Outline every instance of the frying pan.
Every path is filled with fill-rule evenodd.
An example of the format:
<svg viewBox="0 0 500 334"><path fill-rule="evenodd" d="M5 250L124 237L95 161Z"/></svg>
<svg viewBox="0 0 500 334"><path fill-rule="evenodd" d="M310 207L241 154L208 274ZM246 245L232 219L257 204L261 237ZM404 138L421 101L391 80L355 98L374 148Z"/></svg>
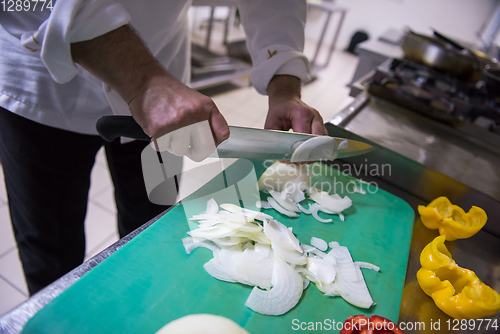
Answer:
<svg viewBox="0 0 500 334"><path fill-rule="evenodd" d="M488 64L492 67L497 67L496 63L491 59L479 51L475 51L465 48L459 44L441 34L436 32L436 38L429 36L418 34L410 30L407 30L401 46L406 57L416 62L430 67L438 71L450 74L461 79L477 82L483 79L482 69Z"/></svg>

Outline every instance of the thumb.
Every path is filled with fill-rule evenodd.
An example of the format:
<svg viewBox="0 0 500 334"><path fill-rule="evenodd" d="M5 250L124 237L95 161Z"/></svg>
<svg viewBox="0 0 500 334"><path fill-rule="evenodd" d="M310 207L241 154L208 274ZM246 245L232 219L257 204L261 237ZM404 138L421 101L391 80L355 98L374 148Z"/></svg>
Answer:
<svg viewBox="0 0 500 334"><path fill-rule="evenodd" d="M217 146L223 141L229 138L230 133L228 125L225 119L218 109L214 107L214 109L210 115L210 119L209 119L212 132L215 142Z"/></svg>

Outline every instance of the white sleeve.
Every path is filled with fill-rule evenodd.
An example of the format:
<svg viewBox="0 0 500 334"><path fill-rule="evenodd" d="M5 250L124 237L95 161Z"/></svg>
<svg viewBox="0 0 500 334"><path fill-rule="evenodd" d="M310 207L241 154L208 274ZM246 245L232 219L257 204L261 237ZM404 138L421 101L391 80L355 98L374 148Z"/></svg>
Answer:
<svg viewBox="0 0 500 334"><path fill-rule="evenodd" d="M113 0L65 0L56 2L50 15L35 31L27 31L21 34L20 38L22 45L33 52L40 52L41 59L55 81L59 83L65 83L72 79L78 72L78 66L72 61L70 44L76 42L92 39L127 24L131 18L121 4L114 3Z"/></svg>
<svg viewBox="0 0 500 334"><path fill-rule="evenodd" d="M252 84L260 94L267 95L267 87L274 74L284 74L296 76L303 82L309 80L310 63L303 53L304 43L304 30L307 12L307 5L306 0L242 0L239 5L240 14L247 38L247 47L250 53L253 64L251 75Z"/></svg>

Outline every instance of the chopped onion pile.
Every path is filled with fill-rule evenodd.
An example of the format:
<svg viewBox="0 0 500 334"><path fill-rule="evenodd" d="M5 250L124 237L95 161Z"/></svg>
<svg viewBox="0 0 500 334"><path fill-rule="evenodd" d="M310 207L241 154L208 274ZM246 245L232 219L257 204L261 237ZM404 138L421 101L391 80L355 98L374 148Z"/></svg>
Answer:
<svg viewBox="0 0 500 334"><path fill-rule="evenodd" d="M309 186L309 174L303 165L288 164L276 162L265 171L258 182L259 190L267 192L272 196L265 201L258 201L257 206L264 209L274 209L280 213L289 217L298 217L301 210L304 214L310 214L318 221L324 223L331 223L332 219L323 219L318 214L319 211L329 214L337 214L343 222L345 218L342 211L348 208L353 204L350 198L346 196L342 198L337 194L331 195L328 193ZM309 198L315 202L306 208L299 203L306 199L305 192L307 193Z"/></svg>
<svg viewBox="0 0 500 334"><path fill-rule="evenodd" d="M354 305L367 308L373 304L359 267L379 270L377 266L364 262L353 262L346 248L334 242L327 244L323 239L312 237L311 242L315 247L300 243L293 233L291 229L264 213L242 208L232 204L219 205L211 198L207 203L207 209L203 214L193 216L191 220L197 223L199 227L188 232L190 236L182 240L187 253L190 254L195 248L202 247L209 249L213 252L213 258L204 265L204 269L214 278L228 282L236 282L254 287L245 304L256 312L268 315L278 315L286 313L298 303L303 291L312 280L326 296L341 296ZM333 247L329 253L324 253L329 246Z"/></svg>

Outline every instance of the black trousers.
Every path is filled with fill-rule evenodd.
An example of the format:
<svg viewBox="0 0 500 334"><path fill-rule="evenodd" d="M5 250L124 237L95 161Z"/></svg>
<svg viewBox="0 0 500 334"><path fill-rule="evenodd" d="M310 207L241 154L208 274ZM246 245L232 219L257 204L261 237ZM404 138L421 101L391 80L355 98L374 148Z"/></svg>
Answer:
<svg viewBox="0 0 500 334"><path fill-rule="evenodd" d="M0 108L0 157L3 167L13 230L30 294L33 294L82 263L85 253L84 219L86 213L91 170L94 164L96 153L104 145L111 176L115 187L115 197L118 214L118 227L121 238L166 209L167 207L155 205L148 201L143 179L141 163L141 152L148 143L137 141L121 145L118 141L109 143L96 136L79 134L42 125Z"/></svg>

